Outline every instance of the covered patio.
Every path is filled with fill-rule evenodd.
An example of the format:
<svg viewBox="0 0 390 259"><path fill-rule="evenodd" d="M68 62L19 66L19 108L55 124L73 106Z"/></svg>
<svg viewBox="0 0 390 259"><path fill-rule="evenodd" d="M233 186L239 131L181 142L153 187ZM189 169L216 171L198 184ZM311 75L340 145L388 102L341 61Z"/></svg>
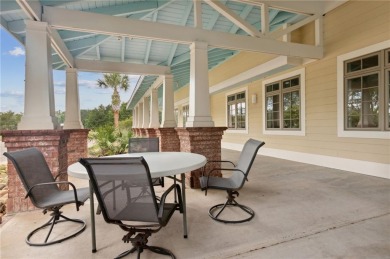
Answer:
<svg viewBox="0 0 390 259"><path fill-rule="evenodd" d="M225 200L225 192L210 190L207 197L198 189L187 189L187 206L189 238L184 240L182 234L182 218L180 214L175 214L168 225L149 239L150 244L157 245L171 249L178 258L388 258L390 254L390 209L389 205L390 189L390 182L380 178L285 160L264 156L260 150L249 175L249 180L241 191L238 201L253 208L256 214L253 220L242 224L227 225L211 220L207 214L209 207ZM128 249L129 245L122 242L123 231L116 226L106 224L101 216L97 216L97 253L91 254L91 240L89 214L89 207L87 203L78 212L70 205L63 208L68 216L85 219L88 225L86 230L78 236L59 244L45 247L30 247L24 241L28 232L46 220L40 211L25 212L7 216L5 224L1 225L0 233L1 239L1 258L111 258ZM222 158L237 161L240 152L222 149ZM85 180L70 179L79 187L88 185ZM145 251L141 258L156 258L156 254ZM157 192L163 191L157 188Z"/></svg>

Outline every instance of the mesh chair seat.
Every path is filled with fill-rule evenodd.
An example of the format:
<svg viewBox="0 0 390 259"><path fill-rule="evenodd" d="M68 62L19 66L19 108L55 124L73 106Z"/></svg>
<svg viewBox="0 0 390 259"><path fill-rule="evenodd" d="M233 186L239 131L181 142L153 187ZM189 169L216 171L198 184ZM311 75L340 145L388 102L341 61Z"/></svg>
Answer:
<svg viewBox="0 0 390 259"><path fill-rule="evenodd" d="M200 182L201 186L207 186L208 188L219 189L223 190L230 189L235 190L239 188L239 187L236 182L229 178L213 177L208 178L208 177L203 176L201 177L200 178Z"/></svg>
<svg viewBox="0 0 390 259"><path fill-rule="evenodd" d="M37 207L42 208L52 207L59 206L63 206L69 204L75 203L75 198L73 190L69 190L71 191L63 191L55 193L49 196L45 196L40 199L40 200L36 202ZM76 190L77 194L78 200L84 202L89 198L89 188L81 188Z"/></svg>
<svg viewBox="0 0 390 259"><path fill-rule="evenodd" d="M265 144L264 142L252 139L249 139L245 144L238 161L237 165L230 161L209 161L219 163L228 162L234 165L234 168L214 168L205 176L200 177L200 181L201 189L206 191L205 193L207 196L207 189L211 188L212 189L226 190L228 194L227 202L215 205L209 209L209 216L214 220L226 223L239 223L251 220L254 216L254 211L250 208L244 205L238 203L235 199L239 195L238 190L242 188L246 180L259 148ZM220 217L224 211L226 207L238 208L242 210L246 216L244 219L229 219ZM213 171L225 171L223 170L232 172L231 176L227 178L216 177L211 175Z"/></svg>
<svg viewBox="0 0 390 259"><path fill-rule="evenodd" d="M117 214L113 219L118 220L123 220L128 214L132 213L134 218L133 219L134 221L138 221L149 222L146 216L145 215L145 209L147 209L149 205L149 204L144 203L146 204L138 204L137 206L131 207L127 207ZM166 226L166 225L169 221L169 220L177 208L177 204L169 203L168 204L164 204L164 207L162 216L160 220L160 222L153 222L151 218L150 224L154 223L162 226Z"/></svg>
<svg viewBox="0 0 390 259"><path fill-rule="evenodd" d="M73 203L76 205L76 209L79 210L79 206L83 204L89 197L89 188L84 188L76 189L72 183L64 181L56 182L52 175L44 157L38 149L34 148L30 148L13 152L5 152L4 154L13 164L27 193L26 198L28 197L32 200L33 205L45 210L42 212L51 211L51 219L46 223L29 233L25 242L32 246L44 246L62 242L77 235L85 230L86 224L83 220L75 219L71 219L63 215L60 210L62 206ZM62 238L58 238L59 235L55 235L58 239L54 238L49 240L53 229L56 224L69 221L78 224L79 228ZM49 226L51 226L43 242L36 242L30 241L33 235ZM66 184L71 187L69 191L64 191L59 189L58 184Z"/></svg>

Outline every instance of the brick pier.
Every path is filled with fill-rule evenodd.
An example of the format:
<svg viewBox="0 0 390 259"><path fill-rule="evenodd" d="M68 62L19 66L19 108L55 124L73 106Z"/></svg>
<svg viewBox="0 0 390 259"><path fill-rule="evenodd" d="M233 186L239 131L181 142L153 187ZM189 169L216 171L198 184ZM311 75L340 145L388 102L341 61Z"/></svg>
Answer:
<svg viewBox="0 0 390 259"><path fill-rule="evenodd" d="M69 164L75 163L81 157L85 157L88 155L87 144L88 129L75 129L73 130L25 130L1 131L2 140L9 152L25 149L31 147L36 147L42 152L51 171L54 177L60 173L66 173ZM8 179L8 188L7 213L13 213L37 209L32 204L30 199L24 199L26 192L17 174L15 169L9 160L7 165ZM65 181L69 180L67 174L65 174L58 180Z"/></svg>

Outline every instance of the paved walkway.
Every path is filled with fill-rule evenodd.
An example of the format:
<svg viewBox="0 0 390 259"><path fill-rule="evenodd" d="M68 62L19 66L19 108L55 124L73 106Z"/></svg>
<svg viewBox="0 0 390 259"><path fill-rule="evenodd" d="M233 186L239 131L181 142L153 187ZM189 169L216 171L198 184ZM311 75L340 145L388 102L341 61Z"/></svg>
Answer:
<svg viewBox="0 0 390 259"><path fill-rule="evenodd" d="M182 219L180 214L176 213L167 226L149 239L149 244L165 247L173 251L178 258L336 258L390 258L390 180L263 156L259 155L256 159L248 180L236 201L251 207L256 213L254 220L245 223L229 225L213 221L208 216L208 207L225 201L226 192L211 190L206 197L200 190L187 189L188 228L189 232L188 240L182 238ZM38 211L25 213L20 213L10 218L7 223L1 226L1 258L111 258L128 249L131 245L121 242L124 232L115 225L106 224L101 216L97 216L97 239L98 253L91 254L90 228L78 236L61 244L44 247L30 247L23 242L29 231L46 221L47 216ZM64 214L71 217L77 217L86 220L89 227L89 205L76 212L73 206L64 206ZM223 158L237 160L239 153L235 151L223 150ZM142 254L142 258L167 258L157 256L146 251ZM79 187L87 185L86 181L73 179Z"/></svg>

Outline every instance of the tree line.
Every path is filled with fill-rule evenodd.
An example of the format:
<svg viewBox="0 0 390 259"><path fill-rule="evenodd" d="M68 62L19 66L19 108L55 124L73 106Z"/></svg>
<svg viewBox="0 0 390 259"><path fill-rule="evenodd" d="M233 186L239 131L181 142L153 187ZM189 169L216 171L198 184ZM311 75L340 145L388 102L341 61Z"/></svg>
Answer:
<svg viewBox="0 0 390 259"><path fill-rule="evenodd" d="M89 110L84 109L80 110L81 120L85 128L95 130L102 126L114 126L114 113L111 105L103 106L105 105L101 105L96 108ZM6 112L0 112L0 130L16 130L17 126L21 119L24 113L16 113L12 111L8 111ZM125 128L130 129L131 125L131 120L132 112L126 108L126 103L122 103L120 107L119 116L119 123L121 127ZM65 111L56 111L56 116L60 124L63 124L65 119Z"/></svg>

